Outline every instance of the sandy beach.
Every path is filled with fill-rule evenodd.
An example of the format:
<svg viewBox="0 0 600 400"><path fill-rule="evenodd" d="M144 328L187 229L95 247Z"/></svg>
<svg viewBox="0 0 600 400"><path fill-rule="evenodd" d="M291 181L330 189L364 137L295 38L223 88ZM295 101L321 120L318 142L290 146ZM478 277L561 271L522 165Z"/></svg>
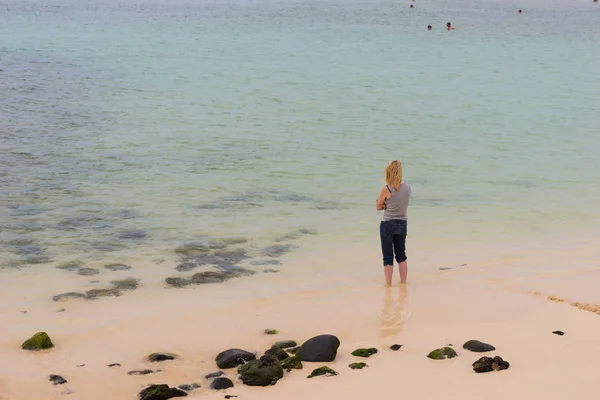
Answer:
<svg viewBox="0 0 600 400"><path fill-rule="evenodd" d="M218 284L200 285L183 289L165 287L164 279L168 272L154 265L138 266L131 271L104 272L95 278L101 281L131 276L141 279L141 287L114 298L53 302L52 295L88 286L91 279L64 270L31 268L1 272L0 347L3 359L0 369L0 399L5 400L51 399L134 399L147 384L179 385L197 383L202 387L189 393L190 398L222 398L227 394L246 399L357 399L404 395L414 398L481 398L501 399L509 397L563 399L576 393L579 399L594 399L600 387L596 365L600 352L597 333L600 329L600 315L570 305L575 302L598 304L600 300L593 288L599 273L592 242L581 239L553 252L522 251L516 246L512 250L457 248L452 252L429 253L415 247L409 285L384 288L377 263L377 246L356 247L352 252L315 247L287 256L279 273L263 273ZM318 334L334 334L342 341L334 363L304 363L304 370L292 370L273 387L247 387L237 380L235 369L224 371L236 386L223 392L211 390L204 375L218 370L214 360L219 351L238 347L261 355L275 341L293 339L300 343ZM462 349L462 344L472 338L492 344L498 349L488 355L499 355L511 364L509 370L475 374L470 365L482 355ZM22 342L36 332L47 331L56 345L52 350L29 352L19 349ZM452 360L430 360L426 356L431 350L450 344L460 355ZM339 376L305 379L312 369L326 364L338 372ZM176 353L176 360L150 364L144 357L153 352ZM363 360L349 354L358 347L376 347L380 353ZM129 376L128 371L148 368L162 371L144 376ZM567 260L581 267L565 275L558 267ZM49 374L62 375L68 383L55 386L48 382ZM361 370L349 370L348 363L365 360L369 367ZM266 327L279 330L278 335L264 335ZM388 350L391 344L402 344L400 351ZM563 337L552 333L556 329L566 332ZM345 253L341 264L334 259ZM551 301L549 295L565 301Z"/></svg>

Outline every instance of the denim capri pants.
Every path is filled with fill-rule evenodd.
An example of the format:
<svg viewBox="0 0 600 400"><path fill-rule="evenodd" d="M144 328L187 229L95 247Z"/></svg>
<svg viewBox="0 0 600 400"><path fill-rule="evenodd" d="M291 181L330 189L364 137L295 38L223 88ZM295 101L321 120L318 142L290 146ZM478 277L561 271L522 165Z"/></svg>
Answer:
<svg viewBox="0 0 600 400"><path fill-rule="evenodd" d="M382 221L380 225L380 231L381 245L383 257L383 266L389 266L394 264L394 257L398 263L400 263L407 260L406 249L407 221L396 219L397 220Z"/></svg>

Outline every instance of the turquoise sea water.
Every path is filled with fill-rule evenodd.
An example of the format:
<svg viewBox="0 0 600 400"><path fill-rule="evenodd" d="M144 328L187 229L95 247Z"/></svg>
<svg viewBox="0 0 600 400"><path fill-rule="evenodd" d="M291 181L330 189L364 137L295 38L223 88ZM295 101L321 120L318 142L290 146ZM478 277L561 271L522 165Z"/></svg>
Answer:
<svg viewBox="0 0 600 400"><path fill-rule="evenodd" d="M22 1L6 0L0 7L0 264L13 266L57 262L68 258L114 260L127 253L160 258L179 244L205 237L246 236L255 250L273 243L303 243L298 228L318 242L376 237L378 218L373 205L382 183L384 165L393 158L402 159L414 196L410 211L412 240L444 239L493 241L497 236L538 232L562 232L567 228L593 229L600 219L600 86L598 76L600 53L600 6L591 1L467 1L417 0L412 10L409 1L263 0L259 1L103 0ZM448 20L457 27L452 33L443 28Z"/></svg>

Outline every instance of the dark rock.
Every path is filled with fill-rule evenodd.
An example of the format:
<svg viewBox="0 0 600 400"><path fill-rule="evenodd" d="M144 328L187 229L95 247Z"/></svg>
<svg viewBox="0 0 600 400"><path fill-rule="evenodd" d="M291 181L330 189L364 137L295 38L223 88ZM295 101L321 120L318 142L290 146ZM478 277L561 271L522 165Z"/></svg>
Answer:
<svg viewBox="0 0 600 400"><path fill-rule="evenodd" d="M47 349L54 347L54 345L50 338L46 332L38 332L29 339L24 342L21 347L25 350L38 351L38 350Z"/></svg>
<svg viewBox="0 0 600 400"><path fill-rule="evenodd" d="M277 260L256 260L251 262L252 265L262 266L267 265L280 265L282 264L281 261Z"/></svg>
<svg viewBox="0 0 600 400"><path fill-rule="evenodd" d="M281 341L275 342L272 346L272 348L278 348L283 349L292 348L297 346L297 344L295 341L291 340L286 340L288 341Z"/></svg>
<svg viewBox="0 0 600 400"><path fill-rule="evenodd" d="M218 377L212 381L211 385L211 389L218 390L222 390L230 388L234 386L233 382L228 378L224 377Z"/></svg>
<svg viewBox="0 0 600 400"><path fill-rule="evenodd" d="M85 367L86 364L78 364L80 365L76 365L76 367Z"/></svg>
<svg viewBox="0 0 600 400"><path fill-rule="evenodd" d="M67 383L67 380L62 377L58 375L50 375L49 377L49 381L53 383L55 385L61 385Z"/></svg>
<svg viewBox="0 0 600 400"><path fill-rule="evenodd" d="M274 335L278 334L278 331L275 329L268 328L263 331L264 334L270 335Z"/></svg>
<svg viewBox="0 0 600 400"><path fill-rule="evenodd" d="M91 276L99 274L101 272L97 269L89 268L82 268L77 271L77 272L79 275L86 276Z"/></svg>
<svg viewBox="0 0 600 400"><path fill-rule="evenodd" d="M236 266L227 266L221 265L223 266L218 267L223 271L230 273L232 277L248 276L252 276L257 272L242 267Z"/></svg>
<svg viewBox="0 0 600 400"><path fill-rule="evenodd" d="M453 268L447 267L441 267L443 268L438 268L443 271L446 270L450 270Z"/></svg>
<svg viewBox="0 0 600 400"><path fill-rule="evenodd" d="M192 282L192 281L188 279L180 277L169 277L165 279L165 281L168 285L179 288L185 287L193 283Z"/></svg>
<svg viewBox="0 0 600 400"><path fill-rule="evenodd" d="M338 375L338 373L329 367L324 366L313 370L312 373L306 378L312 378L318 376L324 376L322 375L329 376L333 376Z"/></svg>
<svg viewBox="0 0 600 400"><path fill-rule="evenodd" d="M188 395L185 392L176 388L171 388L165 384L159 385L152 385L141 391L139 395L139 400L166 400L175 397L184 397Z"/></svg>
<svg viewBox="0 0 600 400"><path fill-rule="evenodd" d="M148 361L153 362L160 362L168 360L173 360L177 358L178 357L174 354L164 353L151 353L147 358Z"/></svg>
<svg viewBox="0 0 600 400"><path fill-rule="evenodd" d="M402 346L403 345L395 344L391 346L390 345L390 349L394 351L395 351L399 350Z"/></svg>
<svg viewBox="0 0 600 400"><path fill-rule="evenodd" d="M278 273L279 271L280 270L272 269L266 269L262 272L267 273Z"/></svg>
<svg viewBox="0 0 600 400"><path fill-rule="evenodd" d="M206 379L210 379L219 377L224 375L225 373L222 371L218 371L216 372L210 373L206 375L205 376Z"/></svg>
<svg viewBox="0 0 600 400"><path fill-rule="evenodd" d="M272 357L264 356L257 360L251 361L239 367L238 372L243 383L249 386L267 386L274 385L277 381L283 377L283 369L278 360Z"/></svg>
<svg viewBox="0 0 600 400"><path fill-rule="evenodd" d="M232 273L225 271L204 271L206 272L195 273L191 278L191 282L195 284L223 283L234 275Z"/></svg>
<svg viewBox="0 0 600 400"><path fill-rule="evenodd" d="M67 310L64 308L62 308L56 311L57 313L64 312Z"/></svg>
<svg viewBox="0 0 600 400"><path fill-rule="evenodd" d="M119 367L122 365L119 363L114 363L106 365L111 368L114 367Z"/></svg>
<svg viewBox="0 0 600 400"><path fill-rule="evenodd" d="M225 395L224 398L227 399L236 398L239 396L235 395Z"/></svg>
<svg viewBox="0 0 600 400"><path fill-rule="evenodd" d="M354 356L367 358L373 355L378 353L378 350L375 348L360 348L350 353Z"/></svg>
<svg viewBox="0 0 600 400"><path fill-rule="evenodd" d="M86 294L77 292L66 292L68 293L64 293L57 295L53 296L53 301L57 302L60 301L64 301L70 299L85 299L87 298Z"/></svg>
<svg viewBox="0 0 600 400"><path fill-rule="evenodd" d="M322 335L311 338L302 345L297 353L302 361L313 362L330 362L335 360L340 343L339 339L335 336L331 335Z"/></svg>
<svg viewBox="0 0 600 400"><path fill-rule="evenodd" d="M453 358L457 356L457 354L454 349L453 349L449 347L442 347L444 348L436 349L429 353L427 357L431 359L437 360L441 360L451 358Z"/></svg>
<svg viewBox="0 0 600 400"><path fill-rule="evenodd" d="M365 363L363 362L359 362L357 363L353 363L349 364L349 368L354 369L361 369L369 366Z"/></svg>
<svg viewBox="0 0 600 400"><path fill-rule="evenodd" d="M95 299L99 297L109 297L114 296L112 297L120 296L121 292L117 289L112 288L110 289L93 289L86 292L86 295L88 299Z"/></svg>
<svg viewBox="0 0 600 400"><path fill-rule="evenodd" d="M510 364L502 359L501 357L497 356L493 358L489 357L483 357L478 360L472 364L474 372L480 373L503 370L510 368Z"/></svg>
<svg viewBox="0 0 600 400"><path fill-rule="evenodd" d="M272 245L267 247L263 249L263 255L274 258L279 257L287 253L292 250L294 246L290 244L281 244L279 245Z"/></svg>
<svg viewBox="0 0 600 400"><path fill-rule="evenodd" d="M245 363L249 361L256 360L255 354L249 352L244 350L234 348L222 352L217 355L216 360L217 366L222 369L234 368Z"/></svg>
<svg viewBox="0 0 600 400"><path fill-rule="evenodd" d="M124 264L112 263L114 264L109 264L105 265L105 268L109 270L114 271L130 270L131 268L132 267Z"/></svg>
<svg viewBox="0 0 600 400"><path fill-rule="evenodd" d="M127 279L117 280L111 281L111 285L113 286L113 289L120 290L134 290L138 288L139 284L139 280L135 278L125 278Z"/></svg>
<svg viewBox="0 0 600 400"><path fill-rule="evenodd" d="M117 236L119 239L130 240L140 240L144 239L148 236L146 232L144 230L138 229L132 229L134 230L129 230L118 233Z"/></svg>
<svg viewBox="0 0 600 400"><path fill-rule="evenodd" d="M561 336L565 335L564 334L564 332L560 331L554 331L551 333Z"/></svg>
<svg viewBox="0 0 600 400"><path fill-rule="evenodd" d="M128 375L133 375L138 376L152 374L158 372L160 372L160 370L154 371L149 369L145 369L143 370L136 370L130 371L129 370Z"/></svg>
<svg viewBox="0 0 600 400"><path fill-rule="evenodd" d="M287 358L282 361L281 360L281 364L282 368L288 372L292 369L303 369L303 365L299 357L300 356L295 355Z"/></svg>
<svg viewBox="0 0 600 400"><path fill-rule="evenodd" d="M286 351L291 354L297 354L300 349L299 345L298 347L290 348L292 349L287 349Z"/></svg>
<svg viewBox="0 0 600 400"><path fill-rule="evenodd" d="M289 357L288 353L284 350L280 348L272 348L268 350L266 350L264 355L270 357L272 357L278 360L278 361L282 361L288 358L290 358Z"/></svg>
<svg viewBox="0 0 600 400"><path fill-rule="evenodd" d="M178 388L187 392L193 391L194 390L200 388L200 385L196 383L191 383L193 384L187 384L179 385Z"/></svg>
<svg viewBox="0 0 600 400"><path fill-rule="evenodd" d="M178 264L175 269L178 271L183 272L187 272L192 270L198 267L198 264L197 264L193 262L184 262L179 264Z"/></svg>
<svg viewBox="0 0 600 400"><path fill-rule="evenodd" d="M181 256L190 258L192 257L205 256L210 252L210 248L208 244L196 242L197 243L190 243L179 246L175 249L175 253Z"/></svg>
<svg viewBox="0 0 600 400"><path fill-rule="evenodd" d="M235 248L231 249L223 249L215 250L214 253L215 256L218 257L225 259L234 259L240 257L245 257L248 251L249 250L247 250L243 248Z"/></svg>
<svg viewBox="0 0 600 400"><path fill-rule="evenodd" d="M73 271L76 271L83 267L84 263L80 261L70 261L56 266L57 269Z"/></svg>
<svg viewBox="0 0 600 400"><path fill-rule="evenodd" d="M240 244L247 243L248 241L248 239L243 237L232 237L228 238L225 238L220 240L222 241L228 245Z"/></svg>
<svg viewBox="0 0 600 400"><path fill-rule="evenodd" d="M469 340L463 344L463 348L469 350L473 352L487 352L496 350L497 349L493 346L486 343L481 342L477 340Z"/></svg>

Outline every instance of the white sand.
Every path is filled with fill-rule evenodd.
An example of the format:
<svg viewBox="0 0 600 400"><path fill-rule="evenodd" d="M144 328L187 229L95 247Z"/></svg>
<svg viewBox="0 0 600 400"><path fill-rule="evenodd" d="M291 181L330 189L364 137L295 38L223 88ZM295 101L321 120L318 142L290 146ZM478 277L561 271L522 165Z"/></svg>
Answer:
<svg viewBox="0 0 600 400"><path fill-rule="evenodd" d="M304 370L291 372L271 388L249 388L236 381L236 387L226 391L243 399L361 399L403 396L413 399L500 399L509 398L548 399L596 399L600 388L597 361L600 356L600 316L568 305L574 301L600 303L600 295L591 280L600 274L592 240L564 246L547 245L553 251L541 251L530 246L486 249L477 246L439 250L434 253L414 247L409 286L382 287L377 246L347 246L328 250L318 249L290 255L279 274L266 274L187 289L164 288L163 279L172 274L158 265L137 266L133 271L107 272L92 278L52 269L32 268L16 272L0 271L0 400L59 399L135 399L138 392L150 383L182 384L196 382L203 386L187 398L223 398L224 393L211 391L202 376L217 369L213 358L222 350L235 346L260 353L277 340L294 339L300 342L320 333L336 334L342 342L336 361L329 365L341 374L335 377L305 379L312 369L325 364L305 363ZM59 293L96 287L88 281L98 279L104 282L128 276L141 277L143 286L118 298L54 303L50 297ZM461 349L462 342L475 338L497 346L496 353L512 364L508 371L474 374L470 364L481 356ZM37 354L20 350L20 343L37 331L48 331L57 347ZM378 347L381 353L366 360L370 368L353 371L346 365L361 360L349 354L357 347ZM460 355L454 360L434 361L425 357L430 350L452 343ZM147 354L161 351L179 354L179 360L153 364L143 361ZM164 370L148 376L128 376L127 371L146 368ZM61 374L69 383L54 387L47 379L50 374ZM281 332L274 337L262 334L264 328L275 328ZM564 296L566 304L546 300L548 295ZM394 342L404 346L397 353L387 349ZM565 273L565 262L578 264ZM565 330L565 336L553 335L553 330ZM119 362L123 367L107 368L107 364ZM235 381L234 369L227 373ZM60 395L68 388L73 394ZM453 268L442 272L438 267Z"/></svg>

